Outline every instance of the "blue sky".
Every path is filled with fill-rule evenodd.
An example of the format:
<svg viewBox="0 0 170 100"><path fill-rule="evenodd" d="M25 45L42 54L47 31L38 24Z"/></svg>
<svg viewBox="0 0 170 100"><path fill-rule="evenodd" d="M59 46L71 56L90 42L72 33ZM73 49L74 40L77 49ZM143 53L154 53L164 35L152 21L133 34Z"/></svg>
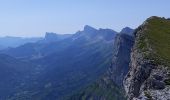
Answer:
<svg viewBox="0 0 170 100"><path fill-rule="evenodd" d="M128 26L134 28L135 28L139 25L147 18L154 15L164 17L170 17L170 0L0 0L0 36L20 36L29 37L40 36L44 36L45 32L54 32L62 34L65 33L74 33L79 30L83 29L84 25L88 25L92 26L96 28L110 28L116 31L120 31L124 27Z"/></svg>

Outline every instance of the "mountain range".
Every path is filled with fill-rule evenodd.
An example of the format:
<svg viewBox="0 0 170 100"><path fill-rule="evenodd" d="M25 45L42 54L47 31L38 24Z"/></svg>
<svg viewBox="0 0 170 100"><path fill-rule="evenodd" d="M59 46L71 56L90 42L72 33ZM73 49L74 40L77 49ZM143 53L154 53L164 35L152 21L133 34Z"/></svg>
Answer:
<svg viewBox="0 0 170 100"><path fill-rule="evenodd" d="M79 31L74 34L63 34L63 35L50 32L47 32L44 38L36 38L33 42L31 38L28 42L19 42L19 44L12 39L15 45L7 44L6 46L2 41L0 48L4 48L0 52L0 99L5 100L169 100L170 96L170 48L170 19L153 16L144 21L144 23L134 30L128 27L123 28L119 33L111 29L96 29L88 25L85 26L83 30ZM21 40L17 37L17 41Z"/></svg>
<svg viewBox="0 0 170 100"><path fill-rule="evenodd" d="M20 98L25 99L31 99L36 98L36 100L41 100L62 99L66 98L75 92L80 90L80 89L84 88L91 83L93 83L98 77L102 75L109 66L112 59L112 53L113 45L115 37L118 33L110 29L96 29L87 25L86 25L82 31L79 31L74 34L70 35L60 35L53 33L46 33L45 38L38 41L34 43L27 43L17 47L13 48L9 48L1 51L1 54L9 56L9 59L14 58L18 60L17 64L20 64L20 62L27 62L26 65L22 65L25 70L29 65L28 71L28 75L27 73L20 74L16 74L17 79L12 81L15 83L11 87L3 86L7 89L10 89L14 91L9 93L2 90L1 92L4 92L5 95L0 98L4 98L8 97L10 99L15 100ZM12 63L14 61L4 61L4 63L10 63L13 65L20 66ZM7 83L13 80L10 77ZM10 73L15 75L15 71ZM15 67L16 69L20 69L20 67ZM6 65L5 68L8 68L8 65ZM26 76L28 78L22 78Z"/></svg>

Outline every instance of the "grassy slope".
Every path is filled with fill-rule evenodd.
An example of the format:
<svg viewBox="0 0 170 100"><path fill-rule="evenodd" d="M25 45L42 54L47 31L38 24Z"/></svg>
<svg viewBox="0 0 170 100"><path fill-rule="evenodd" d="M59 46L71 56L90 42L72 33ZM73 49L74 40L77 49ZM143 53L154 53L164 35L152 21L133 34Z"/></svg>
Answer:
<svg viewBox="0 0 170 100"><path fill-rule="evenodd" d="M153 47L156 51L157 55L168 62L170 61L170 20L168 20L160 18L155 18L151 20L149 20L148 30L145 32L149 33L147 35L150 41L150 42L153 46Z"/></svg>
<svg viewBox="0 0 170 100"><path fill-rule="evenodd" d="M139 47L143 52L148 51L148 43L150 48L151 47L152 48L154 52L151 53L151 55L147 55L146 57L156 59L154 60L158 62L156 63L161 63L165 64L169 66L170 64L170 20L169 20L162 18L157 17L153 17L147 20L146 29L144 31L145 34L141 37L140 38L139 43Z"/></svg>

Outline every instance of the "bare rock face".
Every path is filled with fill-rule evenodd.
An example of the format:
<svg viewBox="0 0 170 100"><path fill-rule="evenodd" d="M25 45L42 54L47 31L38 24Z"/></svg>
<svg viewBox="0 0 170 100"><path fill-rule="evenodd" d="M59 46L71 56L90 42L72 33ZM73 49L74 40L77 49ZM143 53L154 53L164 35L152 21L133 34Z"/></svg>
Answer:
<svg viewBox="0 0 170 100"><path fill-rule="evenodd" d="M129 68L130 56L131 49L133 45L134 41L134 37L132 35L124 34L118 34L115 39L114 46L114 53L113 55L112 64L109 69L107 73L111 80L113 80L118 86L122 87L123 85L123 80L126 75L128 72Z"/></svg>
<svg viewBox="0 0 170 100"><path fill-rule="evenodd" d="M161 61L154 56L155 52L154 48L151 46L153 45L148 42L149 40L150 39L146 37L146 31L148 28L148 21L154 19L158 17L152 17L145 21L143 25L141 25L137 30L136 28L135 37L135 41L131 54L131 60L130 67L129 71L124 80L123 85L124 83L124 88L127 95L128 100L170 100L170 71L168 65L164 64L165 63L160 63Z"/></svg>

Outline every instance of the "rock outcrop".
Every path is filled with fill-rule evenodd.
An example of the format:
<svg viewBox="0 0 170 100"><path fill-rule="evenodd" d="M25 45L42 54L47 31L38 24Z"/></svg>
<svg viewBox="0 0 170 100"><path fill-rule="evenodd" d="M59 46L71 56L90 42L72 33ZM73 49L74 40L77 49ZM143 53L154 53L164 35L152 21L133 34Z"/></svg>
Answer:
<svg viewBox="0 0 170 100"><path fill-rule="evenodd" d="M169 100L170 98L170 67L168 61L169 63L169 47L170 27L170 21L164 18L154 17L152 17L148 19L135 31L135 42L132 50L131 57L130 69L124 81L124 86L127 96L128 100ZM168 52L163 52L163 50Z"/></svg>

